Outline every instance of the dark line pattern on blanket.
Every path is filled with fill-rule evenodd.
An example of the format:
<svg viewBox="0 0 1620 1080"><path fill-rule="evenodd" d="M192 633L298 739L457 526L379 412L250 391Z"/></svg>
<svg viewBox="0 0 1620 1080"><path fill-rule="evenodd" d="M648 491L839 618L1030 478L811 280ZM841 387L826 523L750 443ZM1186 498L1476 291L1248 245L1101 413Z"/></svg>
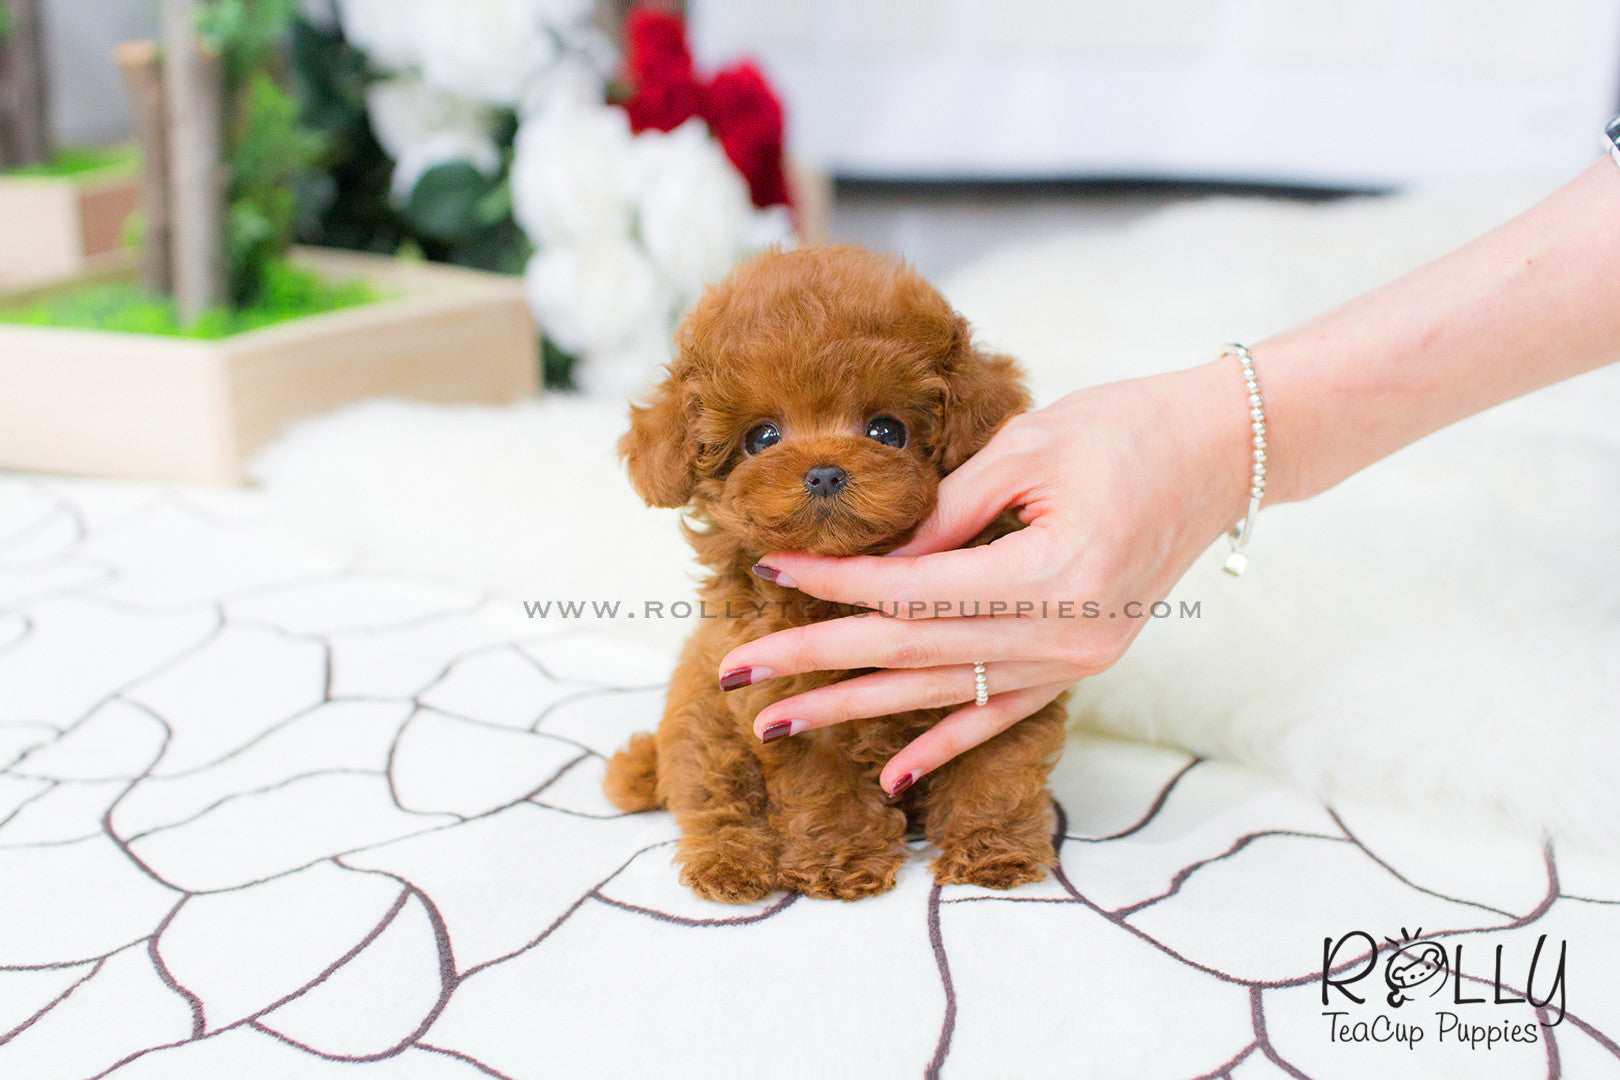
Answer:
<svg viewBox="0 0 1620 1080"><path fill-rule="evenodd" d="M941 886L935 885L930 889L927 921L930 944L938 970L945 1000L944 1013L935 1051L925 1070L925 1076L932 1080L939 1077L950 1050L951 1040L955 1029L957 1006L955 988L952 980L948 956L944 943L940 920Z"/></svg>
<svg viewBox="0 0 1620 1080"><path fill-rule="evenodd" d="M593 919L635 919L640 927L734 943L825 911L789 893L732 914L646 900L647 872L670 881L668 818L618 813L599 796L600 768L623 734L594 726L629 709L644 728L657 722L658 686L639 676L609 677L570 660L576 636L483 630L491 602L351 569L244 559L238 545L264 545L253 499L154 490L137 504L110 511L70 483L0 476L0 871L25 856L39 869L28 880L0 877L6 889L25 888L41 925L61 939L0 934L0 978L31 977L40 988L0 1035L0 1076L23 1043L72 1046L87 1021L74 1010L118 970L147 964L152 990L190 1020L109 1050L84 1075L104 1077L153 1054L181 1053L231 1032L275 1052L364 1066L412 1056L503 1080L530 1080L542 1074L463 1040L444 1022L471 981L546 959ZM1315 982L1311 956L1275 977L1229 970L1197 941L1176 940L1154 919L1245 861L1332 850L1349 853L1363 879L1413 899L1465 908L1421 936L1443 941L1535 927L1572 904L1620 921L1620 900L1585 882L1564 893L1553 845L1542 850L1545 880L1524 881L1523 904L1448 894L1403 865L1331 807L1319 826L1260 819L1188 848L1119 898L1120 883L1086 872L1099 853L1180 843L1172 812L1217 766L1172 757L1118 826L1073 828L1065 806L1055 805L1054 844L1060 859L1049 885L1007 895L928 884L914 908L943 1007L925 1020L932 1050L907 1066L933 1078L971 1072L960 1059L987 1037L969 923L1017 911L1048 921L1099 920L1165 959L1243 996L1245 1021L1184 1080L1226 1079L1257 1055L1291 1078L1311 1075L1276 1042L1276 996ZM346 903L371 886L350 931L254 1007L221 1013L181 930L227 905L324 881ZM576 875L538 902L513 898L514 926L493 937L470 934L463 901L423 853L520 820L580 849L544 871ZM420 949L419 1001L391 1034L362 1049L332 1041L317 1021L334 987L356 976L390 941ZM1582 1005L1571 1003L1567 1028L1546 1029L1546 1075L1559 1076L1572 1038L1620 1063L1620 1044ZM140 922L65 924L52 913L82 901L86 881L111 891L96 912L149 911ZM123 625L128 653L91 650L77 635L102 623ZM461 746L483 738L494 748L471 778L456 772ZM247 954L302 947L296 939L255 940L250 923L235 943ZM307 930L339 926L318 890ZM446 801L422 806L423 776ZM91 812L78 809L100 784L108 794ZM188 599L162 583L201 581ZM346 606L374 597L375 619ZM492 671L506 690L479 696ZM1342 961L1341 973L1366 963L1365 953ZM31 676L52 670L51 695ZM392 681L367 683L379 663ZM332 805L304 805L318 790ZM314 821L282 828L290 814Z"/></svg>

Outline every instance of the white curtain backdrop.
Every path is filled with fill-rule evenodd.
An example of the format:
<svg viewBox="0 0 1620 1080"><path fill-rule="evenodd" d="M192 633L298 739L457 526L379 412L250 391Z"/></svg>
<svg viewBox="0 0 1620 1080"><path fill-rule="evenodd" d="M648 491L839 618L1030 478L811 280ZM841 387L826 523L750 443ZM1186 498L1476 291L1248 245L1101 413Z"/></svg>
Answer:
<svg viewBox="0 0 1620 1080"><path fill-rule="evenodd" d="M1615 0L1270 0L857 0L691 0L692 27L700 59L712 63L740 54L756 55L785 93L795 153L840 175L881 178L1163 177L1376 187L1524 171L1572 171L1590 159L1620 94L1620 3Z"/></svg>

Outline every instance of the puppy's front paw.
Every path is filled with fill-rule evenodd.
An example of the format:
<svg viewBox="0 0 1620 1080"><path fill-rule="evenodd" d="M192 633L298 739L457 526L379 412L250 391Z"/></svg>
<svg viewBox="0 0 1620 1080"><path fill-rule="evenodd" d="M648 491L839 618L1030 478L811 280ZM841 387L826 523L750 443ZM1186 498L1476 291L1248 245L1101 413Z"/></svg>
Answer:
<svg viewBox="0 0 1620 1080"><path fill-rule="evenodd" d="M784 854L781 870L781 887L812 898L825 899L854 900L888 891L894 886L899 868L904 860L904 853L895 851L841 851L829 850L809 851L801 849Z"/></svg>
<svg viewBox="0 0 1620 1080"><path fill-rule="evenodd" d="M768 896L778 888L776 844L770 835L760 830L732 825L708 834L683 837L677 849L677 860L681 865L679 880L701 898L719 902L738 904L754 902Z"/></svg>
<svg viewBox="0 0 1620 1080"><path fill-rule="evenodd" d="M936 884L968 884L1003 890L1044 879L1055 858L1050 840L1020 841L1001 832L987 829L958 840L942 843L940 853L932 862Z"/></svg>

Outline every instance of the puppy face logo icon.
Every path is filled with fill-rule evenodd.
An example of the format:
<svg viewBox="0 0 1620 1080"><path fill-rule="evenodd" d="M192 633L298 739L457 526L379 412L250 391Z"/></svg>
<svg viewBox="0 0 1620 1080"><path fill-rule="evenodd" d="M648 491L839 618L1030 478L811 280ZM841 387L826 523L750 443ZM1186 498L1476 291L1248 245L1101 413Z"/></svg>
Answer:
<svg viewBox="0 0 1620 1080"><path fill-rule="evenodd" d="M1390 947L1385 966L1385 982L1391 990L1386 999L1391 1007L1399 1007L1407 1001L1414 1000L1413 991L1424 985L1433 983L1427 995L1432 996L1443 988L1449 974L1449 965L1446 951L1438 942L1417 940L1422 934L1421 928L1409 934L1403 926L1401 941L1386 937Z"/></svg>

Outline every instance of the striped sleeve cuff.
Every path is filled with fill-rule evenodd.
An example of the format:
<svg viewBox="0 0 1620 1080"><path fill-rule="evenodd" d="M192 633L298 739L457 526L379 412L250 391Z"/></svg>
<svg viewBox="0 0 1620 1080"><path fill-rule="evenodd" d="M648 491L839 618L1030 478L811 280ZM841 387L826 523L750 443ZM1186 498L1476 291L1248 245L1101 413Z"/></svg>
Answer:
<svg viewBox="0 0 1620 1080"><path fill-rule="evenodd" d="M1610 152L1617 164L1620 164L1620 116L1607 125L1606 134Z"/></svg>

